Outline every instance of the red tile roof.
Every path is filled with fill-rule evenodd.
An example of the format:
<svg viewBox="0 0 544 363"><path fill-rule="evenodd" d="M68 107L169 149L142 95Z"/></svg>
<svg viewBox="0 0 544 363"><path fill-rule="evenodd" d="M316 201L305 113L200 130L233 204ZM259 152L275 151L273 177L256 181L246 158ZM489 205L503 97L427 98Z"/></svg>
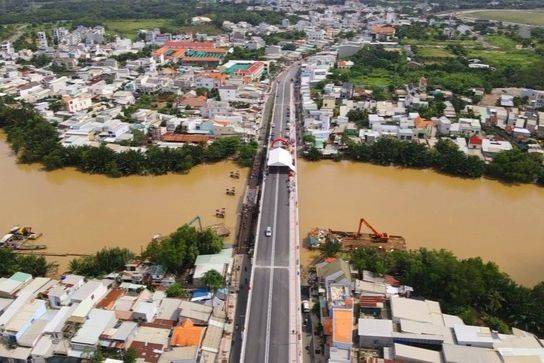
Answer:
<svg viewBox="0 0 544 363"><path fill-rule="evenodd" d="M360 298L360 307L370 307L375 308L373 307L378 307L378 304L382 303L386 300L384 296L365 296L361 295Z"/></svg>
<svg viewBox="0 0 544 363"><path fill-rule="evenodd" d="M386 283L394 287L399 287L400 285L400 281L393 277L394 276L389 275L385 275L384 278L385 283Z"/></svg>
<svg viewBox="0 0 544 363"><path fill-rule="evenodd" d="M198 143L205 143L209 141L210 137L206 135L181 134L177 134L168 132L161 136L161 140L165 142L175 142Z"/></svg>
<svg viewBox="0 0 544 363"><path fill-rule="evenodd" d="M381 34L391 36L395 34L395 29L393 26L389 25L376 25L372 27L372 33L377 34Z"/></svg>
<svg viewBox="0 0 544 363"><path fill-rule="evenodd" d="M138 357L144 359L148 363L157 363L162 355L162 350L164 347L162 344L150 343L135 341L133 341L130 347L134 349L137 353Z"/></svg>
<svg viewBox="0 0 544 363"><path fill-rule="evenodd" d="M207 100L206 96L198 96L194 97L190 96L185 96L187 97L182 97L178 102L179 105L185 106L189 106L193 108L199 108L204 106L207 104Z"/></svg>
<svg viewBox="0 0 544 363"><path fill-rule="evenodd" d="M109 310L113 309L113 307L115 303L120 297L124 295L124 291L121 289L112 289L96 306L96 308Z"/></svg>
<svg viewBox="0 0 544 363"><path fill-rule="evenodd" d="M473 135L469 140L469 144L477 145L481 145L482 143L482 138L476 135Z"/></svg>
<svg viewBox="0 0 544 363"><path fill-rule="evenodd" d="M181 41L169 41L164 44L163 47L166 47L172 49L198 49L211 48L215 48L215 44L212 42L203 42Z"/></svg>

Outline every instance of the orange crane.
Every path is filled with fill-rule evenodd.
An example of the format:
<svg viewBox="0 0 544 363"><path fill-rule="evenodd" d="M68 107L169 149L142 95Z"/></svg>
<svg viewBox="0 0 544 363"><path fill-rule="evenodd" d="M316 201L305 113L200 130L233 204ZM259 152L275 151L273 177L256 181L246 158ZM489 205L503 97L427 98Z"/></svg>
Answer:
<svg viewBox="0 0 544 363"><path fill-rule="evenodd" d="M375 239L378 239L383 242L387 242L389 240L389 236L387 233L383 232L383 233L378 231L368 222L363 218L361 218L359 224L358 230L357 233L357 237L361 237L361 230L364 223L368 228L372 229L373 234L370 236Z"/></svg>

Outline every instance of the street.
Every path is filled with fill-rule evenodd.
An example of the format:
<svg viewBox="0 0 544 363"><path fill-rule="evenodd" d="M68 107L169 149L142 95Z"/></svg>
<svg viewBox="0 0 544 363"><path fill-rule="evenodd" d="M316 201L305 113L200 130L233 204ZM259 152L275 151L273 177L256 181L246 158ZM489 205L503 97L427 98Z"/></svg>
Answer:
<svg viewBox="0 0 544 363"><path fill-rule="evenodd" d="M261 212L259 220L250 294L248 305L248 315L246 320L241 360L247 362L286 362L290 361L289 352L290 335L294 333L289 331L290 321L290 306L289 293L290 285L295 283L289 279L290 268L289 261L290 241L289 218L289 182L288 171L284 169L270 168L265 180L261 203ZM296 72L296 68L291 68L278 77L278 84L272 121L274 126L271 132L274 138L283 135L288 120L286 113L291 100L291 80ZM265 236L265 231L269 226L271 230L271 236Z"/></svg>

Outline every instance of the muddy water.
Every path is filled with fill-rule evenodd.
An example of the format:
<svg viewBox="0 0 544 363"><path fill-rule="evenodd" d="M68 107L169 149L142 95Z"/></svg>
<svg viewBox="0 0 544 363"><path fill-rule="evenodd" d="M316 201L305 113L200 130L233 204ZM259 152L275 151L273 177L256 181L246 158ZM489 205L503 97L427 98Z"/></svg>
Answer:
<svg viewBox="0 0 544 363"><path fill-rule="evenodd" d="M542 264L544 257L544 189L533 185L509 186L490 180L468 180L441 175L429 170L413 170L346 162L326 162L312 163L300 161L298 175L299 180L301 236L305 236L310 229L317 226L335 229L356 231L360 217L364 217L378 229L393 234L403 235L411 249L422 247L451 250L460 257L480 256L485 260L494 261L517 282L530 286L544 279Z"/></svg>
<svg viewBox="0 0 544 363"><path fill-rule="evenodd" d="M230 162L196 167L187 175L139 176L115 179L97 175L84 174L71 169L48 172L41 171L39 165L18 165L4 138L0 134L0 234L16 224L27 225L44 234L38 242L47 244L48 252L63 253L71 252L82 253L92 253L105 246L121 246L139 252L156 233L167 234L199 215L204 226L223 222L231 231L230 241L235 231L237 209L239 197L225 196L225 187L234 187L241 192L245 184L247 170L242 170L242 177L237 180L229 178L229 172L238 168ZM215 210L224 206L227 212L225 220L214 217ZM68 259L55 257L61 264L61 268L65 266Z"/></svg>

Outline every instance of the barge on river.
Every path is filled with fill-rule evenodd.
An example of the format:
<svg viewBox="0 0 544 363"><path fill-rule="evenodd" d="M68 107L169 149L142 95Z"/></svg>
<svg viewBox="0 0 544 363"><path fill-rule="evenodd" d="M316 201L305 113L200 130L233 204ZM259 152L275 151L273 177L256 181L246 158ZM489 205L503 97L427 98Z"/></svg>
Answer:
<svg viewBox="0 0 544 363"><path fill-rule="evenodd" d="M36 240L43 235L40 233L33 232L31 227L25 227L15 226L10 229L9 233L5 234L0 240L0 247L10 248L16 250L41 250L46 249L46 245L40 244L33 244L28 241Z"/></svg>
<svg viewBox="0 0 544 363"><path fill-rule="evenodd" d="M359 227L357 232L339 231L317 228L312 229L308 235L308 244L310 248L314 248L323 244L327 241L338 241L341 245L341 250L346 251L351 251L358 248L370 248L379 250L385 252L395 250L406 250L406 242L404 237L396 235L390 235L378 231L363 218L359 221ZM363 224L371 229L373 233L363 233L361 231Z"/></svg>

